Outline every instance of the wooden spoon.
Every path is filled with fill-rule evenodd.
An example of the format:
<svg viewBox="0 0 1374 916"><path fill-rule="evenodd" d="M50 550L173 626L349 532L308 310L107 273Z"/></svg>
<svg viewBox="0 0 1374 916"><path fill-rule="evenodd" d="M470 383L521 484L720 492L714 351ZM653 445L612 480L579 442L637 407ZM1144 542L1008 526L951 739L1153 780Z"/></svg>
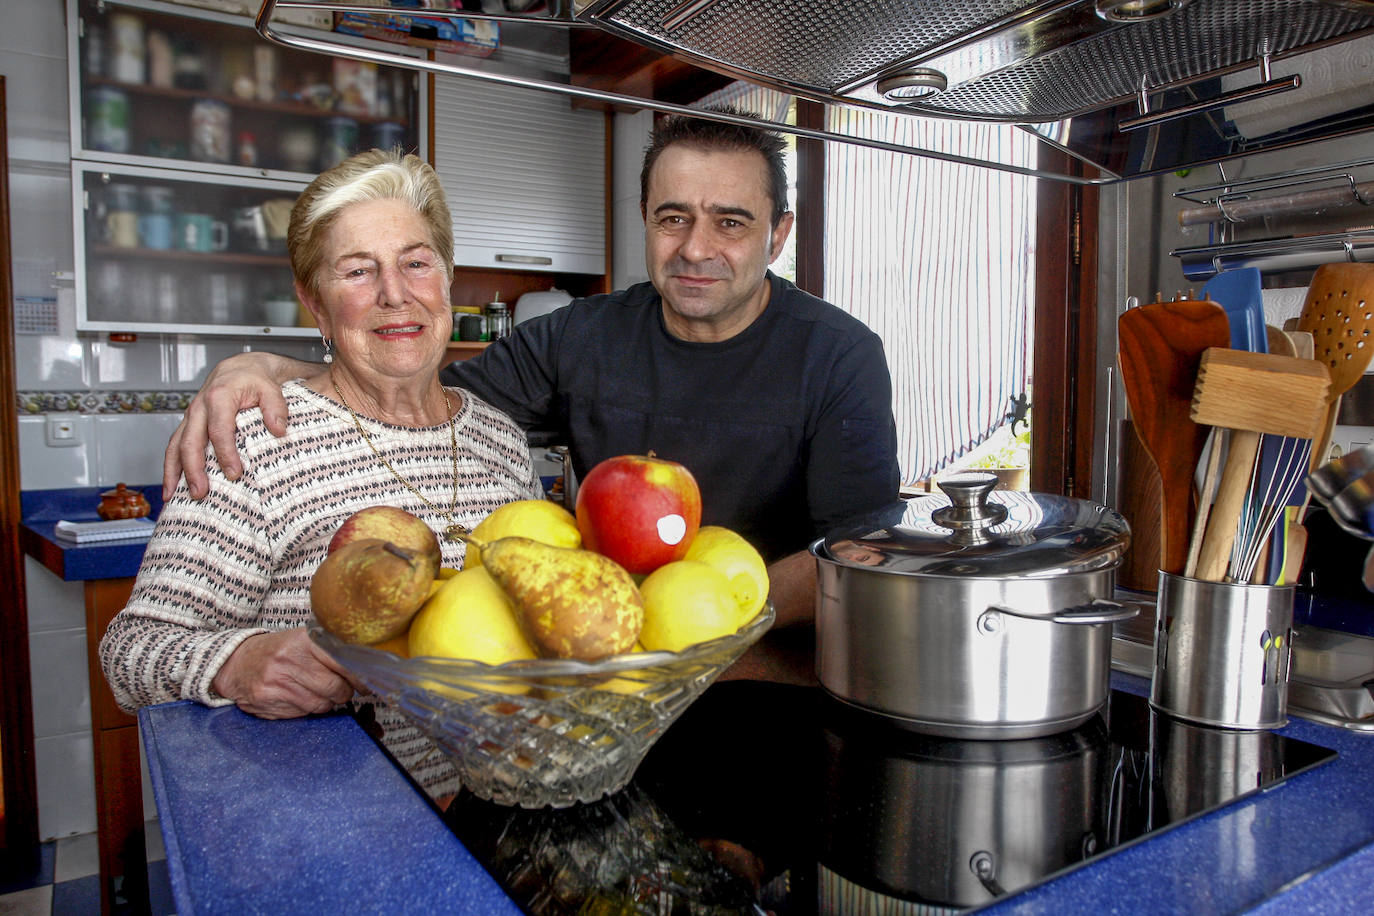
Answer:
<svg viewBox="0 0 1374 916"><path fill-rule="evenodd" d="M1118 320L1119 360L1121 377L1138 437L1159 471L1161 491L1160 569L1171 574L1183 573L1188 551L1194 475L1209 430L1191 421L1190 413L1199 362L1205 349L1230 345L1230 326L1225 311L1214 302L1195 300L1153 303L1127 310Z"/></svg>

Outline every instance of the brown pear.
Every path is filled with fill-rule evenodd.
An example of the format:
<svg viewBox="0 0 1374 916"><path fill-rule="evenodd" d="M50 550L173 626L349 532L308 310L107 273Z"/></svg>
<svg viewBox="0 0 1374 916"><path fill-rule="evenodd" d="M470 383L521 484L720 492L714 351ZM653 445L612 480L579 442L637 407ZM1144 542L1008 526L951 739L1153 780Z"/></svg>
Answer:
<svg viewBox="0 0 1374 916"><path fill-rule="evenodd" d="M484 566L511 599L526 635L543 657L594 660L632 650L643 623L643 603L631 576L613 560L588 550L550 546L527 538L506 537L481 545Z"/></svg>
<svg viewBox="0 0 1374 916"><path fill-rule="evenodd" d="M310 591L312 611L323 628L346 643L372 644L393 638L403 633L414 615L428 598L435 570L429 556L380 539L364 539L353 541L331 552L313 574Z"/></svg>
<svg viewBox="0 0 1374 916"><path fill-rule="evenodd" d="M328 549L329 554L355 540L381 539L405 548L417 551L431 558L436 570L440 567L442 561L440 545L436 534L422 519L401 508L387 505L373 505L355 512L342 522L331 539Z"/></svg>

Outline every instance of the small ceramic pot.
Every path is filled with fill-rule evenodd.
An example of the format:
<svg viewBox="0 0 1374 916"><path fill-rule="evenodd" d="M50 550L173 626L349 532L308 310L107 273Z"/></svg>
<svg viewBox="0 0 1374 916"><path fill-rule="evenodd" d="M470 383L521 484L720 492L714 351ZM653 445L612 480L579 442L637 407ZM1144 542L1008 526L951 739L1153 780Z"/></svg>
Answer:
<svg viewBox="0 0 1374 916"><path fill-rule="evenodd" d="M150 515L151 509L149 502L141 491L128 488L125 483L118 483L115 489L101 492L101 503L97 509L98 516L106 520L139 518Z"/></svg>

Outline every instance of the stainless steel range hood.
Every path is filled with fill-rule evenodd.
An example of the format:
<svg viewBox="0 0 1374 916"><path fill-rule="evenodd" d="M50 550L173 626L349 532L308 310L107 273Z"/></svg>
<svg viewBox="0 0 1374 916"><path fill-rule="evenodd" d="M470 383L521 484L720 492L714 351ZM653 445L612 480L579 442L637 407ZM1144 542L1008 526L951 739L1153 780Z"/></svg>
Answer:
<svg viewBox="0 0 1374 916"><path fill-rule="evenodd" d="M1021 0L575 0L548 4L551 11L535 17L458 13L454 16L539 21L557 27L594 26L702 67L822 102L918 115L1015 123L1096 168L1081 183L1106 183L1374 128L1374 0L1064 0L1028 3ZM680 106L553 83L494 76L455 65L402 58L385 62L527 85L595 99L668 111L688 110ZM269 24L276 6L366 10L366 5L265 0L258 31L280 43L368 59L386 59L344 46L281 35ZM961 157L778 125L794 133L962 161Z"/></svg>

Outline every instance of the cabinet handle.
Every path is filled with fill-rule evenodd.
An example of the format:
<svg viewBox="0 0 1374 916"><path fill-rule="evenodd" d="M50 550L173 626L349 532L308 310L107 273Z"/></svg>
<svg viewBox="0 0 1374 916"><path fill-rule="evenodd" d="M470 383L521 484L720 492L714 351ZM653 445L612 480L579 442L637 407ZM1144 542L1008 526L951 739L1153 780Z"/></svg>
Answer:
<svg viewBox="0 0 1374 916"><path fill-rule="evenodd" d="M552 265L553 261L551 257L507 254L498 254L494 257L498 262L543 265Z"/></svg>

